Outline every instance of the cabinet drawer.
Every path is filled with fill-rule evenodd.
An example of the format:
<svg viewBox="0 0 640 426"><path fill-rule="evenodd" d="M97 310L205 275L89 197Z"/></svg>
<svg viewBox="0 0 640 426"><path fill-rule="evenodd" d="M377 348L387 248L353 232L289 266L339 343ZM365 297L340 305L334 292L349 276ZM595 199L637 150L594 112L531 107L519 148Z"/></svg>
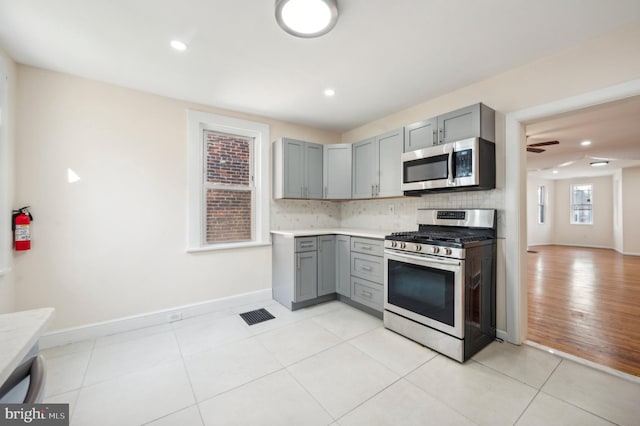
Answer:
<svg viewBox="0 0 640 426"><path fill-rule="evenodd" d="M383 257L351 252L351 274L360 278L375 282L381 284L383 283L384 263L383 265L384 259Z"/></svg>
<svg viewBox="0 0 640 426"><path fill-rule="evenodd" d="M354 277L351 278L352 296L352 300L360 303L378 311L382 311L383 307L383 286L381 285Z"/></svg>
<svg viewBox="0 0 640 426"><path fill-rule="evenodd" d="M383 244L383 240L371 239L367 238L351 237L351 250L356 252L363 253L375 256L383 256L383 252L384 248Z"/></svg>
<svg viewBox="0 0 640 426"><path fill-rule="evenodd" d="M295 239L295 252L315 251L317 248L317 237L300 237Z"/></svg>

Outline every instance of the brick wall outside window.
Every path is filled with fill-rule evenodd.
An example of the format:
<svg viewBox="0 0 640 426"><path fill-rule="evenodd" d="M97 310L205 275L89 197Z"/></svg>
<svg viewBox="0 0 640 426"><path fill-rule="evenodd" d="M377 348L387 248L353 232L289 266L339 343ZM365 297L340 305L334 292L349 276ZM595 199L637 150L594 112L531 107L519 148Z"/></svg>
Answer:
<svg viewBox="0 0 640 426"><path fill-rule="evenodd" d="M252 239L252 201L253 195L251 177L251 147L254 139L209 131L205 131L206 209L206 244L225 242L248 241Z"/></svg>
<svg viewBox="0 0 640 426"><path fill-rule="evenodd" d="M243 137L207 131L205 132L206 140L206 158L207 182L213 183L235 185L241 185L248 186L250 183L250 148L251 140Z"/></svg>
<svg viewBox="0 0 640 426"><path fill-rule="evenodd" d="M252 236L251 229L252 222L251 205L251 201L252 192L248 191L234 191L226 190L208 189L206 200L206 239L208 244L212 243L230 241L244 241L251 240Z"/></svg>

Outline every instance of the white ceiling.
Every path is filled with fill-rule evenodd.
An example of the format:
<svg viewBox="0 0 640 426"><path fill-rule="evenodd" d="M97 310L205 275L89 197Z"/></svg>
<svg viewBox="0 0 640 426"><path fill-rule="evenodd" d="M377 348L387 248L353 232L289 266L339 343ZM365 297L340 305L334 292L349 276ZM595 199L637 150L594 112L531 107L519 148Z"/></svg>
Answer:
<svg viewBox="0 0 640 426"><path fill-rule="evenodd" d="M633 23L640 20L640 0L339 0L340 17L333 31L319 39L298 39L282 31L274 21L274 0L0 0L0 44L17 62L195 102L338 131L344 131L402 109ZM170 49L169 41L176 38L186 41L190 49L181 53ZM322 91L328 87L336 88L335 98L325 98Z"/></svg>
<svg viewBox="0 0 640 426"><path fill-rule="evenodd" d="M557 139L560 144L540 147L546 151L542 153L527 152L527 167L530 175L547 179L562 179L613 174L616 170L627 167L640 166L640 95L619 101L592 107L544 119L526 126L527 139L529 144ZM609 161L606 167L592 167L589 163L602 159ZM584 140L592 141L590 146L579 145Z"/></svg>

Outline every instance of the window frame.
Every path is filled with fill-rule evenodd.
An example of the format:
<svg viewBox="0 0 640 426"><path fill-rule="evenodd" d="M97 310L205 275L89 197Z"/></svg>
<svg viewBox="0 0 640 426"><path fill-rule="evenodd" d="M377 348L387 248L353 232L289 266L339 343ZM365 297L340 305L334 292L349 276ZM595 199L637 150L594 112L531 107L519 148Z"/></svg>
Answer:
<svg viewBox="0 0 640 426"><path fill-rule="evenodd" d="M537 205L538 209L537 214L538 218L538 224L542 225L546 223L546 196L547 198L546 189L546 185L538 185L538 191L537 196L538 200Z"/></svg>
<svg viewBox="0 0 640 426"><path fill-rule="evenodd" d="M270 245L269 212L269 125L261 123L194 110L188 110L188 206L188 221L187 252L193 252L252 247ZM206 243L206 221L205 212L206 206L205 193L206 183L204 177L206 173L206 168L204 162L205 141L204 134L205 130L233 135L237 135L254 139L251 158L254 193L252 207L252 240L237 242Z"/></svg>
<svg viewBox="0 0 640 426"><path fill-rule="evenodd" d="M580 184L570 184L570 224L573 225L589 226L594 224L594 210L593 206L594 192L594 188L593 184L587 183ZM575 204L574 203L574 188L579 187L584 187L586 186L590 187L590 200L589 205L591 206L590 211L591 211L590 218L590 222L586 223L574 221Z"/></svg>

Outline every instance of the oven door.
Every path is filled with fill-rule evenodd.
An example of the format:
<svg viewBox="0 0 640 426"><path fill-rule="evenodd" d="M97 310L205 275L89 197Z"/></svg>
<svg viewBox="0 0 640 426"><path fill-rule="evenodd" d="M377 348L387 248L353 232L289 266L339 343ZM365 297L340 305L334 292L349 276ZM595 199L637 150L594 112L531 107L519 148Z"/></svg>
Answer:
<svg viewBox="0 0 640 426"><path fill-rule="evenodd" d="M384 309L460 339L464 338L464 293L463 289L464 263L462 260L442 258L435 256L409 254L388 249L384 253Z"/></svg>

